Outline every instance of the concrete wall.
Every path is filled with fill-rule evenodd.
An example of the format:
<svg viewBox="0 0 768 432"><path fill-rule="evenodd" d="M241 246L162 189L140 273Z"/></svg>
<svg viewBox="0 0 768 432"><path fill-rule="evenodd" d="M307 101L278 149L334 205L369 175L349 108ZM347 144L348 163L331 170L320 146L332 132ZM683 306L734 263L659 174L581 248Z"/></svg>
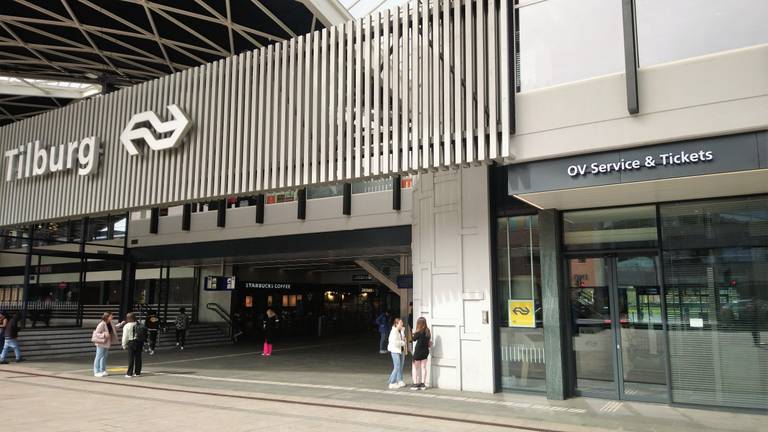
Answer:
<svg viewBox="0 0 768 432"><path fill-rule="evenodd" d="M433 331L432 372L432 384L442 388L486 392L494 391L492 325L483 321L484 311L491 315L491 264L489 223L488 168L483 166L423 174L415 181L414 192L413 231L414 319L424 315Z"/></svg>
<svg viewBox="0 0 768 432"><path fill-rule="evenodd" d="M753 47L698 57L644 68L639 71L639 88L640 114L631 116L627 112L624 74L620 73L518 94L516 98L516 132L511 145L517 162L686 139L768 129L768 44Z"/></svg>
<svg viewBox="0 0 768 432"><path fill-rule="evenodd" d="M297 202L266 205L264 225L255 224L255 206L227 209L226 228L218 228L216 224L217 212L213 211L192 214L190 232L181 231L181 215L171 215L160 218L158 234L149 234L149 219L131 221L129 231L129 245L135 247L234 239L268 237L275 236L405 225L410 225L411 189L402 189L401 211L392 211L392 191L387 191L352 194L352 213L349 217L342 215L342 196L307 200L306 220L297 220ZM132 244L135 239L138 243Z"/></svg>
<svg viewBox="0 0 768 432"><path fill-rule="evenodd" d="M206 307L208 303L217 303L229 314L231 311L231 292L227 291L204 291L203 286L206 276L222 276L222 270L221 266L215 266L213 267L204 267L200 269L199 292L198 317L198 321L204 323L220 323L224 321L219 315ZM231 266L225 266L223 275L230 275L232 271Z"/></svg>

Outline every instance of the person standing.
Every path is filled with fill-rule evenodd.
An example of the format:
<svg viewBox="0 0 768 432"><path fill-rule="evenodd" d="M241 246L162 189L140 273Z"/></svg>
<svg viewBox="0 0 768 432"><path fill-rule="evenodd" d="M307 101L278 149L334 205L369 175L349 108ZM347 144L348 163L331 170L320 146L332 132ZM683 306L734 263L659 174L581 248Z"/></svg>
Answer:
<svg viewBox="0 0 768 432"><path fill-rule="evenodd" d="M189 318L184 307L179 309L179 313L176 317L175 325L176 329L176 345L180 350L184 350L186 335L189 325Z"/></svg>
<svg viewBox="0 0 768 432"><path fill-rule="evenodd" d="M155 312L149 309L145 322L146 327L148 331L149 351L148 351L150 355L154 355L155 349L157 345L158 338L159 324L159 318Z"/></svg>
<svg viewBox="0 0 768 432"><path fill-rule="evenodd" d="M278 322L277 315L272 308L268 308L264 319L263 326L265 340L262 355L265 356L271 356Z"/></svg>
<svg viewBox="0 0 768 432"><path fill-rule="evenodd" d="M417 318L416 327L412 337L414 343L412 368L413 384L410 390L425 390L429 382L429 376L428 361L429 351L431 344L431 333L427 325L426 319L423 317Z"/></svg>
<svg viewBox="0 0 768 432"><path fill-rule="evenodd" d="M402 375L402 371L404 362L405 354L406 341L403 334L404 326L403 320L399 318L395 318L389 334L387 348L391 355L393 363L393 368L389 380L389 389L395 389L405 387Z"/></svg>
<svg viewBox="0 0 768 432"><path fill-rule="evenodd" d="M128 351L129 358L128 363L128 368L125 377L128 378L141 375L142 365L142 357L143 345L147 338L147 329L137 321L134 313L128 313L126 317L127 321L123 329L122 338L122 348Z"/></svg>
<svg viewBox="0 0 768 432"><path fill-rule="evenodd" d="M6 317L6 313L4 312L0 312L0 349L1 351L4 346L4 331L8 321Z"/></svg>
<svg viewBox="0 0 768 432"><path fill-rule="evenodd" d="M380 334L380 343L379 347L380 349L379 353L384 354L388 353L387 346L388 336L390 332L390 316L389 311L384 310L376 319L375 322L377 326L378 330Z"/></svg>
<svg viewBox="0 0 768 432"><path fill-rule="evenodd" d="M91 340L96 347L96 354L93 369L95 377L103 377L108 376L106 369L106 365L110 346L118 341L115 328L112 324L113 315L110 313L104 313L99 323L93 333Z"/></svg>
<svg viewBox="0 0 768 432"><path fill-rule="evenodd" d="M15 357L17 363L22 361L21 352L18 343L19 321L20 317L17 311L7 323L4 329L4 345L0 357L0 364L7 364L6 357L9 349L14 349Z"/></svg>

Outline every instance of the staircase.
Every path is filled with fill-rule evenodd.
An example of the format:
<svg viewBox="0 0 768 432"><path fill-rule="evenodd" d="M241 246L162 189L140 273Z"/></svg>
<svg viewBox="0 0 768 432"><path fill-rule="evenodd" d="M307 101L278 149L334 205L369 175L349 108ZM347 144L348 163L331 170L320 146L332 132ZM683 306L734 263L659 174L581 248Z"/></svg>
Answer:
<svg viewBox="0 0 768 432"><path fill-rule="evenodd" d="M60 328L32 329L28 328L19 332L19 344L22 351L22 356L27 359L43 359L69 357L95 353L94 344L90 341L93 329L87 328ZM185 347L189 348L231 344L232 342L222 327L212 324L194 324L188 331ZM171 328L165 333L160 332L157 350L175 349L175 329ZM118 344L112 349L121 349ZM122 336L122 332L118 330L118 337Z"/></svg>

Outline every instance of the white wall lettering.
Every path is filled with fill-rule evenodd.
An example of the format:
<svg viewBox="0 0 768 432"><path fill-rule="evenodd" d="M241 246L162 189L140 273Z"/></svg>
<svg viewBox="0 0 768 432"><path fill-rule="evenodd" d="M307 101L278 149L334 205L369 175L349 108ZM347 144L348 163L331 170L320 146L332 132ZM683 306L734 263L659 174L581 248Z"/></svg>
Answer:
<svg viewBox="0 0 768 432"><path fill-rule="evenodd" d="M705 163L714 160L714 152L701 150L696 152L688 152L684 151L660 154L655 156L649 155L643 157L639 159L622 159L612 162L593 162L585 164L571 165L567 166L567 174L571 177L579 177L589 175L598 175L623 172L667 166L672 167L692 164Z"/></svg>
<svg viewBox="0 0 768 432"><path fill-rule="evenodd" d="M98 171L100 156L100 142L94 135L81 140L52 146L47 148L42 146L39 140L25 144L17 148L6 151L4 155L6 162L5 180L10 181L39 176L47 174L75 169L79 175L91 175Z"/></svg>

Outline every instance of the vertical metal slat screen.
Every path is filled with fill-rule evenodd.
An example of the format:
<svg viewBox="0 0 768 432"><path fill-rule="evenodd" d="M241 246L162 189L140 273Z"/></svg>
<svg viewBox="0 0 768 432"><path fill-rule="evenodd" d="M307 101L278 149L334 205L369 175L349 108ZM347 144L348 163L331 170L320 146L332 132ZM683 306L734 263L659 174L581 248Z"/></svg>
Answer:
<svg viewBox="0 0 768 432"><path fill-rule="evenodd" d="M508 0L435 0L414 1L356 20L91 99L0 128L0 150L4 152L37 140L46 148L97 136L102 150L98 173L87 177L68 171L0 182L0 193L5 204L0 210L0 226L170 204L260 193L272 190L482 163L510 157L510 136L513 132L510 85L514 85L510 31ZM132 115L150 110L166 122L170 104L177 104L194 125L175 149L154 152L146 147L140 155L130 156L118 139ZM3 178L8 171L8 158L3 158Z"/></svg>

